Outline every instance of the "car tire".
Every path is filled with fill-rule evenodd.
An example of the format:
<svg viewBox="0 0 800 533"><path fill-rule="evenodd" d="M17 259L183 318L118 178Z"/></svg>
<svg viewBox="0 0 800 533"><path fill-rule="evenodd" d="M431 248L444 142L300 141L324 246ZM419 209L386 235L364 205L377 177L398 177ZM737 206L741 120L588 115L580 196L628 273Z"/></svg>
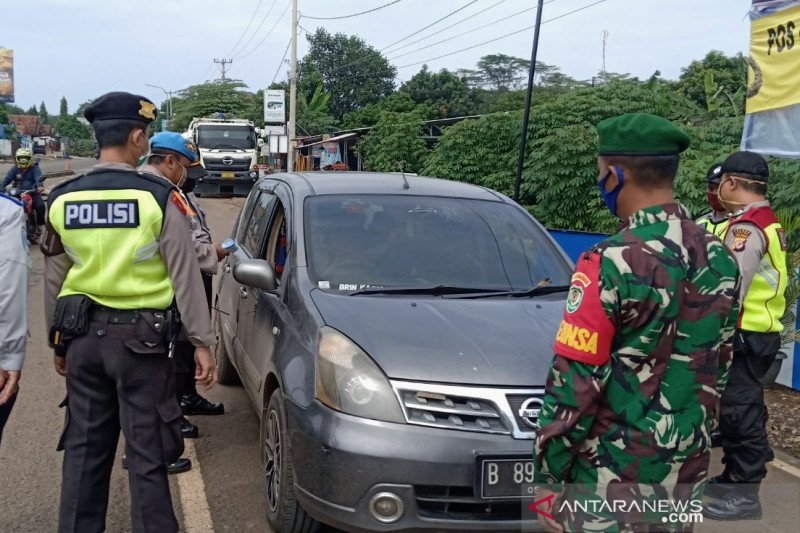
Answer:
<svg viewBox="0 0 800 533"><path fill-rule="evenodd" d="M214 351L218 380L219 383L225 385L236 385L240 383L240 380L236 370L229 358L227 352L222 334L221 321L218 311L214 311L214 330L217 338L217 342Z"/></svg>
<svg viewBox="0 0 800 533"><path fill-rule="evenodd" d="M296 498L295 493L291 446L289 440L285 413L280 389L276 389L271 396L268 405L263 413L261 424L262 459L264 471L267 521L276 533L312 533L318 530L320 524L302 508Z"/></svg>

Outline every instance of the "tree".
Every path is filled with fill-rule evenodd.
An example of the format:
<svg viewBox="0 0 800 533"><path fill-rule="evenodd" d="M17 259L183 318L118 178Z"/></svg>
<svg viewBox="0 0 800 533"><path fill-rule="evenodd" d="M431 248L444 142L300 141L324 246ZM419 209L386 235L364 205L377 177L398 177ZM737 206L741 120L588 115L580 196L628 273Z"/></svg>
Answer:
<svg viewBox="0 0 800 533"><path fill-rule="evenodd" d="M310 50L300 63L298 81L316 76L315 72L319 74L324 90L331 94L330 105L331 114L340 121L345 114L377 101L393 92L396 70L379 52L359 38L339 33L332 35L322 28L318 28L316 32L307 36ZM316 88L315 84L310 89ZM306 96L312 96L306 92Z"/></svg>
<svg viewBox="0 0 800 533"><path fill-rule="evenodd" d="M525 59L501 54L484 55L478 62L478 70L486 84L498 90L507 90L517 88L521 85L522 80L524 80L530 66L530 61Z"/></svg>
<svg viewBox="0 0 800 533"><path fill-rule="evenodd" d="M368 105L356 111L349 113L344 117L342 126L346 129L368 127L376 125L380 119L383 112L404 113L408 113L417 112L426 119L432 119L437 115L434 107L426 104L418 104L413 100L408 92L401 91L392 94L376 103Z"/></svg>
<svg viewBox="0 0 800 533"><path fill-rule="evenodd" d="M40 123L45 124L49 122L50 117L44 102L42 101L39 109L39 113Z"/></svg>
<svg viewBox="0 0 800 533"><path fill-rule="evenodd" d="M357 143L356 149L364 158L364 165L367 170L382 172L394 172L403 171L411 173L419 173L423 166L428 153L425 142L421 135L423 122L425 118L420 112L400 113L383 110L377 123L372 130Z"/></svg>
<svg viewBox="0 0 800 533"><path fill-rule="evenodd" d="M34 105L30 107L25 114L28 115L38 115L38 111L36 105Z"/></svg>
<svg viewBox="0 0 800 533"><path fill-rule="evenodd" d="M95 100L87 100L80 104L75 112L74 116L79 117L83 117L84 115L85 109Z"/></svg>
<svg viewBox="0 0 800 533"><path fill-rule="evenodd" d="M678 91L704 109L709 109L709 101L707 89L706 72L713 72L713 81L718 89L733 95L740 90L745 91L747 82L747 58L740 53L733 56L726 56L723 52L714 50L708 53L702 60L693 62L681 70L678 87ZM742 98L742 108L739 112L743 112L744 103Z"/></svg>
<svg viewBox="0 0 800 533"><path fill-rule="evenodd" d="M12 125L10 123L8 108L6 104L0 102L0 125L2 125L4 129L5 137L7 137L12 134L14 130Z"/></svg>
<svg viewBox="0 0 800 533"><path fill-rule="evenodd" d="M300 130L307 135L317 135L329 132L334 128L336 121L329 111L330 93L324 91L321 82L317 87L310 99L304 96L298 99L297 120L297 125Z"/></svg>
<svg viewBox="0 0 800 533"><path fill-rule="evenodd" d="M59 117L64 117L68 115L68 107L67 100L63 95L60 101Z"/></svg>
<svg viewBox="0 0 800 533"><path fill-rule="evenodd" d="M93 135L92 128L81 122L74 116L68 115L60 118L56 126L56 133L60 136L69 138L72 142L82 139L91 139Z"/></svg>
<svg viewBox="0 0 800 533"><path fill-rule="evenodd" d="M177 132L187 129L192 119L196 117L204 117L220 113L236 117L243 117L250 107L252 110L252 94L242 91L247 86L239 80L217 80L217 81L190 86L178 92L178 96L173 98L173 127Z"/></svg>
<svg viewBox="0 0 800 533"><path fill-rule="evenodd" d="M427 65L423 65L422 69L409 80L401 85L400 91L408 93L414 102L421 104L426 104L434 106L439 118L445 118L465 116L477 113L478 99L476 91L470 88L465 78L443 69L437 73L430 72Z"/></svg>

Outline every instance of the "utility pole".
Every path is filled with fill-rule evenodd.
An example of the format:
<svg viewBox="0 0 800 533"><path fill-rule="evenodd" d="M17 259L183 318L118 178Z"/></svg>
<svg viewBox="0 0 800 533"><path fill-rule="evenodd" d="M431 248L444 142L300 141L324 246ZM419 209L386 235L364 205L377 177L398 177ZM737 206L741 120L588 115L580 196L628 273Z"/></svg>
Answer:
<svg viewBox="0 0 800 533"><path fill-rule="evenodd" d="M222 80L226 80L227 66L232 63L233 59L216 59L213 60L216 64L220 65L221 77Z"/></svg>
<svg viewBox="0 0 800 533"><path fill-rule="evenodd" d="M517 167L514 195L514 201L518 202L519 198L523 167L527 143L527 137L533 84L535 73L536 64L543 5L544 0L538 0L538 4L531 59L528 80L525 106L524 111Z"/></svg>
<svg viewBox="0 0 800 533"><path fill-rule="evenodd" d="M294 164L295 152L293 144L296 133L296 104L297 74L297 42L298 20L298 0L292 0L291 56L290 57L290 86L289 121L287 134L288 138L287 149L287 171L291 173L294 169Z"/></svg>
<svg viewBox="0 0 800 533"><path fill-rule="evenodd" d="M609 30L602 30L602 72L603 82L607 84L606 56L606 51L609 34Z"/></svg>
<svg viewBox="0 0 800 533"><path fill-rule="evenodd" d="M146 86L159 89L163 91L165 95L168 98L167 113L168 122L171 128L172 122L173 111L172 104L172 91L168 91L162 87L155 85L149 84L145 84Z"/></svg>

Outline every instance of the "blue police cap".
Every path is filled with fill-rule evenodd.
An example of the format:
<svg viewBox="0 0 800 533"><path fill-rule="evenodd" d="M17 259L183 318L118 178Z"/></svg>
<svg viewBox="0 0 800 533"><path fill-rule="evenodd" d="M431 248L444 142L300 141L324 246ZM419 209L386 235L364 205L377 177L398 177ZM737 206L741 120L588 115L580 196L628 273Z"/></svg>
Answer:
<svg viewBox="0 0 800 533"><path fill-rule="evenodd" d="M192 163L198 160L198 155L197 150L193 142L184 138L181 134L174 132L159 132L150 139L151 150L156 153L166 151L177 153L187 158Z"/></svg>

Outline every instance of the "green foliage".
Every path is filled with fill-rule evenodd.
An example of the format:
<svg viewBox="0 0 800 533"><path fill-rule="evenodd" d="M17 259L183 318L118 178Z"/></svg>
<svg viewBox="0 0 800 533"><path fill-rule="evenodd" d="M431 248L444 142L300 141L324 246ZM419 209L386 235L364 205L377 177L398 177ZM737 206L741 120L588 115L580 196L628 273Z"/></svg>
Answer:
<svg viewBox="0 0 800 533"><path fill-rule="evenodd" d="M9 118L9 112L7 104L0 103L0 122L4 127L5 133L7 138L13 134L14 130L13 126L11 126Z"/></svg>
<svg viewBox="0 0 800 533"><path fill-rule="evenodd" d="M69 145L69 150L72 155L84 157L95 157L96 141L93 139L78 139L73 141Z"/></svg>
<svg viewBox="0 0 800 533"><path fill-rule="evenodd" d="M747 59L740 52L734 56L727 56L721 51L710 51L701 61L694 61L688 66L682 69L678 87L679 93L692 101L701 108L711 111L714 106L718 104L716 100L721 94L726 93L731 96L741 94L741 98L736 98L737 114L742 114L744 110L744 93L747 81ZM708 72L713 72L713 81L716 88L710 95L707 89L706 78Z"/></svg>
<svg viewBox="0 0 800 533"><path fill-rule="evenodd" d="M389 111L382 111L376 124L369 134L363 137L356 145L356 149L364 158L364 165L367 170L382 172L396 172L401 170L412 173L419 173L423 166L428 153L425 142L420 135L425 118L423 114L417 111L406 113L400 113Z"/></svg>
<svg viewBox="0 0 800 533"><path fill-rule="evenodd" d="M297 120L297 125L300 130L307 135L317 135L329 132L335 129L336 121L329 111L330 93L324 91L321 82L315 90L309 100L304 97L298 99Z"/></svg>
<svg viewBox="0 0 800 533"><path fill-rule="evenodd" d="M320 80L325 90L331 94L330 107L331 114L340 121L345 114L376 102L393 92L396 69L375 49L356 36L349 36L339 33L332 35L322 28L318 28L316 32L307 36L310 47L309 51L300 63L298 81L303 80L301 89L309 98Z"/></svg>
<svg viewBox="0 0 800 533"><path fill-rule="evenodd" d="M506 90L518 88L525 78L530 66L530 61L525 59L501 54L492 54L482 57L478 62L478 72L485 85L495 88L497 90Z"/></svg>
<svg viewBox="0 0 800 533"><path fill-rule="evenodd" d="M785 293L786 299L789 304L781 320L784 325L783 344L793 341L800 342L800 331L795 330L795 325L797 321L797 314L795 308L791 304L800 298L800 280L797 275L800 268L800 215L797 210L781 209L776 213L787 236L787 267L789 274L788 285Z"/></svg>
<svg viewBox="0 0 800 533"><path fill-rule="evenodd" d="M356 111L345 115L342 125L344 129L350 129L374 126L379 120L383 112L405 113L418 112L428 119L435 118L436 114L435 109L431 106L416 103L408 92L404 91L400 91L392 94L376 103L368 105Z"/></svg>
<svg viewBox="0 0 800 533"><path fill-rule="evenodd" d="M247 86L239 80L218 80L213 82L195 85L179 91L177 98L173 98L173 129L177 131L184 131L194 117L204 117L220 113L224 113L229 116L244 117L249 113L254 113L255 105L254 99L255 95L243 91ZM263 121L263 106L260 112L261 119L259 123Z"/></svg>
<svg viewBox="0 0 800 533"><path fill-rule="evenodd" d="M478 94L476 90L470 88L465 78L459 76L445 69L437 73L431 73L425 64L421 70L401 86L400 91L408 93L414 102L433 106L436 110L438 118L446 118L472 115L478 111Z"/></svg>
<svg viewBox="0 0 800 533"><path fill-rule="evenodd" d="M68 105L66 97L62 96L61 101L60 99L59 117L64 117L68 115Z"/></svg>
<svg viewBox="0 0 800 533"><path fill-rule="evenodd" d="M50 117L44 102L41 102L41 104L39 108L39 113L38 113L41 125L42 124L48 124L50 121Z"/></svg>
<svg viewBox="0 0 800 533"><path fill-rule="evenodd" d="M90 126L88 126L82 123L74 116L68 115L59 119L55 129L56 133L61 136L66 137L74 143L75 141L83 139L91 140L93 137L93 132Z"/></svg>

